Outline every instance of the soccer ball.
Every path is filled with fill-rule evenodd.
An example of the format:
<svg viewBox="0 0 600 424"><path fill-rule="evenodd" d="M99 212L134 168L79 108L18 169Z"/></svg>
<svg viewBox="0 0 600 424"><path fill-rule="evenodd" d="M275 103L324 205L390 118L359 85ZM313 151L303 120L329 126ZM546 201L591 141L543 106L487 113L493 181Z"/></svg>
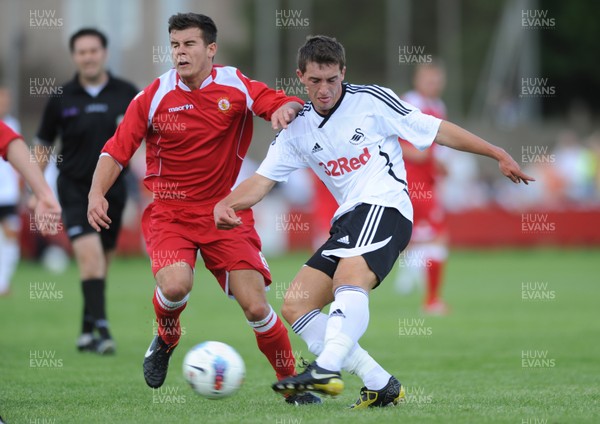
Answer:
<svg viewBox="0 0 600 424"><path fill-rule="evenodd" d="M209 399L218 399L230 396L241 387L245 374L245 365L242 358L235 349L225 343L214 341L207 341L194 346L185 356L183 362L183 373L186 380L197 393Z"/></svg>

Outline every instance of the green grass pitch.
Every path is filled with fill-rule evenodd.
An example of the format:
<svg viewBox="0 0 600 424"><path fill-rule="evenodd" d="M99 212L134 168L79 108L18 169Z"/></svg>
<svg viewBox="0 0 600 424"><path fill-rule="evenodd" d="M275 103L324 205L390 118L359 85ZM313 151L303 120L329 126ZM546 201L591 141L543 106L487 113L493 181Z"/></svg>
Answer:
<svg viewBox="0 0 600 424"><path fill-rule="evenodd" d="M79 329L81 294L74 265L63 275L51 275L36 264L22 262L14 279L12 296L0 299L0 414L7 423L141 423L177 422L298 424L355 422L360 423L600 423L600 321L598 311L600 288L600 250L525 250L453 251L446 272L445 294L453 313L443 318L421 316L419 293L402 298L392 288L396 271L370 296L371 322L360 343L407 387L407 400L401 407L353 412L346 407L356 399L362 384L356 376L344 374L346 389L338 398L326 398L324 405L298 408L286 404L269 388L275 375L256 346L255 339L236 303L223 295L214 279L200 264L189 304L182 316L184 337L174 354L166 384L158 391L145 386L142 371L143 355L153 335L152 280L148 259L117 259L110 270L108 294L109 317L118 352L113 358L77 353L74 345ZM244 385L234 397L216 401L200 398L186 385L181 372L181 361L187 350L203 340L218 340L233 345L245 359L247 373ZM280 308L283 292L308 253L299 253L270 260L274 283L268 297L276 309ZM295 353L312 360L303 342L290 332Z"/></svg>

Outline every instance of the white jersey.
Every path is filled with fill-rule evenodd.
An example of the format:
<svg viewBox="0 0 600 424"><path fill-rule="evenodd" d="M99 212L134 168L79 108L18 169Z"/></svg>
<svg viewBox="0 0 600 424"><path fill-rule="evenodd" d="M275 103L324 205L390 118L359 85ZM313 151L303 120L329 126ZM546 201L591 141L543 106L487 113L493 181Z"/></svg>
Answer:
<svg viewBox="0 0 600 424"><path fill-rule="evenodd" d="M318 114L310 102L306 104L296 119L277 135L257 173L274 181L286 181L289 174L296 169L310 167L324 183L340 205L334 214L333 221L363 202L397 209L403 216L412 221L413 211L407 188L405 168L398 136L406 140L422 151L431 145L437 134L441 120L424 114L420 110L401 100L389 89L373 85L362 85L344 84L341 98L327 116Z"/></svg>

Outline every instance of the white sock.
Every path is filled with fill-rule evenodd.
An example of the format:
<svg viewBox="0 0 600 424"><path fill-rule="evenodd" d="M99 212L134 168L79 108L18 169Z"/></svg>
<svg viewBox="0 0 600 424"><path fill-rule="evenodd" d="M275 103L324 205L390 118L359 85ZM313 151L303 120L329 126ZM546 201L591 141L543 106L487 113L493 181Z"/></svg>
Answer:
<svg viewBox="0 0 600 424"><path fill-rule="evenodd" d="M368 293L363 289L355 286L345 285L337 288L334 294L335 301L330 304L330 311L325 334L323 351L316 360L317 365L331 371L340 371L346 357L367 329L369 318Z"/></svg>
<svg viewBox="0 0 600 424"><path fill-rule="evenodd" d="M442 262L446 260L448 256L448 249L445 245L436 243L429 243L422 246L426 259L435 261Z"/></svg>
<svg viewBox="0 0 600 424"><path fill-rule="evenodd" d="M11 280L19 260L20 252L18 241L12 238L7 238L0 227L0 293L8 291L10 287Z"/></svg>
<svg viewBox="0 0 600 424"><path fill-rule="evenodd" d="M399 258L399 270L397 275L395 287L398 292L402 294L408 294L417 287L418 289L425 279L426 251L422 249L420 245L409 248L402 252Z"/></svg>
<svg viewBox="0 0 600 424"><path fill-rule="evenodd" d="M379 390L387 384L391 376L388 372L371 357L360 345L356 344L355 347L346 358L344 362L343 368L349 372L357 375L368 389L375 390Z"/></svg>
<svg viewBox="0 0 600 424"><path fill-rule="evenodd" d="M250 326L257 332L260 333L269 331L276 323L278 318L272 307L269 304L270 310L266 317L261 320L257 321L247 321Z"/></svg>
<svg viewBox="0 0 600 424"><path fill-rule="evenodd" d="M388 382L391 375L386 371L357 343L356 343L343 362L342 369L359 377L367 388L373 390L378 390L384 387ZM324 345L324 340L328 318L327 314L321 313L317 308L300 317L292 326L292 330L302 338L306 343L310 352L318 356L322 353Z"/></svg>
<svg viewBox="0 0 600 424"><path fill-rule="evenodd" d="M155 292L155 296L159 303L162 308L167 311L171 311L177 309L186 304L189 298L189 292L185 297L179 301L171 301L166 298L162 292L159 286L157 284Z"/></svg>
<svg viewBox="0 0 600 424"><path fill-rule="evenodd" d="M291 326L292 330L303 339L306 343L309 351L318 357L322 353L324 345L324 340L328 317L325 313L321 313L319 309L314 309L297 319Z"/></svg>

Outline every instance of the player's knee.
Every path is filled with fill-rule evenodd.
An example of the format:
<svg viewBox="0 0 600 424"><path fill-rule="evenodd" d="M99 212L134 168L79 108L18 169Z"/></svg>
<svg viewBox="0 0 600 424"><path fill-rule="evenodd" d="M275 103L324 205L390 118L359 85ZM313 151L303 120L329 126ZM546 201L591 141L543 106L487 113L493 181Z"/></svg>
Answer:
<svg viewBox="0 0 600 424"><path fill-rule="evenodd" d="M306 305L303 304L303 302L299 302L296 298L286 297L282 306L281 313L285 320L291 325L301 316L308 311L306 311Z"/></svg>
<svg viewBox="0 0 600 424"><path fill-rule="evenodd" d="M175 302L182 300L190 291L189 287L186 281L180 280L172 280L166 283L165 283L160 286L162 293L167 300Z"/></svg>
<svg viewBox="0 0 600 424"><path fill-rule="evenodd" d="M91 255L80 259L83 259L79 261L80 274L82 279L104 278L105 271L105 267L103 258L95 257L91 256Z"/></svg>
<svg viewBox="0 0 600 424"><path fill-rule="evenodd" d="M266 303L260 303L252 303L248 305L241 305L247 320L255 322L262 320L266 318L270 312L270 306Z"/></svg>
<svg viewBox="0 0 600 424"><path fill-rule="evenodd" d="M191 291L193 283L193 274L190 268L186 266L185 267L172 265L159 270L156 275L156 281L162 293L165 297L168 300L177 302L181 300Z"/></svg>
<svg viewBox="0 0 600 424"><path fill-rule="evenodd" d="M284 319L289 323L293 323L294 322L290 320L293 316L293 312L294 308L285 301L282 306L281 311L281 313Z"/></svg>

